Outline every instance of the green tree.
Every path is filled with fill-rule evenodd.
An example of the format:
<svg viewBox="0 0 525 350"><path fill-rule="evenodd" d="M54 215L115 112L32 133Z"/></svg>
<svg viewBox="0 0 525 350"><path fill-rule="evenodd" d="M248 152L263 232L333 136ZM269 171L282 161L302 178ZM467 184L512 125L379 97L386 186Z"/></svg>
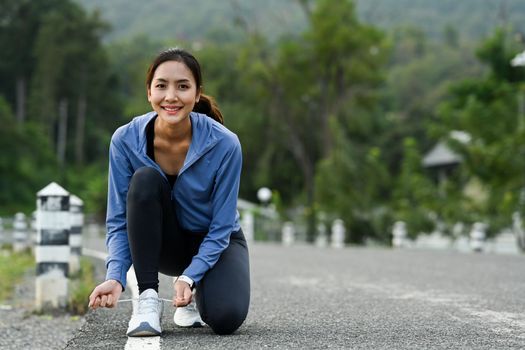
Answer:
<svg viewBox="0 0 525 350"><path fill-rule="evenodd" d="M437 106L447 98L450 85L467 78L476 77L483 73L483 68L468 45L457 48L435 42L429 43L418 31L405 28L402 30L396 30L390 38L393 54L388 70L386 82L382 90L381 107L384 111L388 126L383 134L379 135L381 147L391 172L395 177L400 171L400 159L403 159L405 138L414 138L421 150L428 150L435 144L435 135L429 135L429 127L437 118ZM424 45L425 49L421 52L415 49L419 45ZM422 40L425 44L416 44Z"/></svg>
<svg viewBox="0 0 525 350"><path fill-rule="evenodd" d="M123 109L123 115L119 122L123 123L128 121L133 117L143 114L151 110L151 106L147 100L145 80L146 72L151 60L164 46L164 42L156 41L144 35L140 35L130 39L112 43L108 48L108 53L110 62L115 72L119 85L118 93L121 100L125 101Z"/></svg>
<svg viewBox="0 0 525 350"><path fill-rule="evenodd" d="M387 228L392 214L386 205L385 197L392 183L379 148L364 142L356 141L334 117L331 126L334 137L334 146L330 156L322 160L317 167L316 182L316 198L322 211L344 219L349 232L347 238L351 243L362 243L368 238L372 238L378 241L388 242Z"/></svg>
<svg viewBox="0 0 525 350"><path fill-rule="evenodd" d="M466 80L456 84L451 88L449 100L440 106L440 124L434 128L443 134L451 130L462 130L471 135L471 141L465 144L455 143L456 150L463 155L468 176L480 182L486 193L486 199L473 208L477 217L489 220L493 232L509 224L511 212L517 209L520 191L525 187L524 175L525 171L525 125L520 122L517 101L520 85L525 79L525 69L518 67L511 67L510 60L519 51L516 45L509 37L507 30L499 30L479 47L477 54L480 60L491 68L485 77Z"/></svg>
<svg viewBox="0 0 525 350"><path fill-rule="evenodd" d="M436 207L436 201L439 194L436 186L426 175L422 165L422 158L415 138L405 138L403 143L404 147L404 151L400 174L396 179L393 191L392 200L392 207L395 219L406 222L408 231L410 236L414 237L421 232L430 232L433 228L435 223L432 219L430 215Z"/></svg>
<svg viewBox="0 0 525 350"><path fill-rule="evenodd" d="M312 3L305 1L301 2L309 21L309 28L299 37L286 37L279 41L275 50L270 50L258 39L259 46L253 45L252 50L243 60L248 63L245 70L260 100L264 102L263 108L267 121L267 133L265 153L262 158L267 160L266 170L281 175L276 169L288 170L293 167L287 159L292 158L296 167L300 172L299 189L286 184L286 178L282 184L272 183L276 188L291 188L297 193L291 198L300 199L302 194L311 214L314 206L316 163L330 155L333 149L333 134L328 121L333 117L344 126L350 124L357 125L351 120L361 118L354 111L370 108L375 97L374 92L382 78L380 67L386 61L381 32L358 21L352 1L337 2L320 0ZM311 229L309 239L314 237Z"/></svg>
<svg viewBox="0 0 525 350"><path fill-rule="evenodd" d="M205 81L203 86L204 92L216 98L225 118L225 125L239 136L243 150L243 167L240 194L243 198L257 202L257 189L270 184L269 172L260 170L271 168L267 156L275 153L275 143L268 142L267 136L272 136L268 132L268 122L264 110L265 102L259 99L258 87L249 77L251 73L246 74L245 69L255 70L258 63L250 60L244 55L249 55L255 50L264 50L264 44L260 45L255 43L261 38L251 37L244 44L232 43L219 44L212 41L203 43L203 48L195 52L201 64ZM273 179L280 178L276 173Z"/></svg>
<svg viewBox="0 0 525 350"><path fill-rule="evenodd" d="M64 0L44 0L40 1L22 0L5 0L0 3L0 51L0 92L6 99L16 113L16 120L20 123L25 121L27 112L27 97L31 78L36 62L33 50L36 38L45 14L60 4Z"/></svg>
<svg viewBox="0 0 525 350"><path fill-rule="evenodd" d="M0 182L0 213L11 215L16 211L22 211L29 213L33 211L36 196L36 192L52 181L56 175L56 162L50 145L47 139L40 131L37 126L29 122L22 124L17 124L14 116L7 102L0 94L0 122L2 126L0 130Z"/></svg>
<svg viewBox="0 0 525 350"><path fill-rule="evenodd" d="M72 192L79 193L94 176L93 168L106 161L109 137L116 127L121 114L121 102L118 81L112 71L101 38L108 28L101 20L98 13L87 14L77 3L70 0L15 1L7 0L0 3L0 96L4 96L8 111L3 113L1 169L2 173L2 210L25 208L33 209L35 192L51 181L58 181ZM98 174L103 184L106 171Z"/></svg>
<svg viewBox="0 0 525 350"><path fill-rule="evenodd" d="M30 100L30 116L44 127L48 136L57 149L57 157L64 170L69 162L80 166L87 160L92 160L107 152L107 140L109 131L116 127L120 111L120 102L116 87L117 83L109 68L108 59L101 43L101 37L107 27L100 19L97 13L88 15L77 4L63 0L60 5L47 12L43 17L34 48L36 67L32 80ZM85 144L97 145L88 149Z"/></svg>

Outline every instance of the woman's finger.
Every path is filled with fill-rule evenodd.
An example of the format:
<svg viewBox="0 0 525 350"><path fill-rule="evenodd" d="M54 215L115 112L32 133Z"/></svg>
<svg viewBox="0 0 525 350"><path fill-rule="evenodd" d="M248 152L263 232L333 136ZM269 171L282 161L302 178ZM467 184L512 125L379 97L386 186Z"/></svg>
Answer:
<svg viewBox="0 0 525 350"><path fill-rule="evenodd" d="M176 297L175 302L175 306L180 307L186 306L186 304L184 300L184 298L180 297Z"/></svg>
<svg viewBox="0 0 525 350"><path fill-rule="evenodd" d="M95 309L99 307L100 305L100 301L101 301L99 296L96 296L93 303L92 308Z"/></svg>
<svg viewBox="0 0 525 350"><path fill-rule="evenodd" d="M185 301L189 304L191 302L192 298L192 292L190 288L186 288L184 291L184 297Z"/></svg>
<svg viewBox="0 0 525 350"><path fill-rule="evenodd" d="M89 302L88 306L91 307L93 307L97 296L98 296L98 292L96 288L95 288L91 294L90 294L89 298Z"/></svg>
<svg viewBox="0 0 525 350"><path fill-rule="evenodd" d="M103 295L101 298L101 301L100 306L102 307L106 307L107 299L107 295Z"/></svg>
<svg viewBox="0 0 525 350"><path fill-rule="evenodd" d="M114 306L113 303L113 296L110 294L107 296L106 307L111 308Z"/></svg>

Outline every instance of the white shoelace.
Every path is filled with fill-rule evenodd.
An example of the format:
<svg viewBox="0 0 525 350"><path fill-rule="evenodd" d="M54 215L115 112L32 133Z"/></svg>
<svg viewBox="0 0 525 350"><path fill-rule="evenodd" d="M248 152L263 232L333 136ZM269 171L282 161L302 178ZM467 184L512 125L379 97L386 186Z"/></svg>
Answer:
<svg viewBox="0 0 525 350"><path fill-rule="evenodd" d="M161 300L157 297L142 297L144 298L139 298L138 309L137 313L140 314L145 314L158 312L158 307L159 303Z"/></svg>
<svg viewBox="0 0 525 350"><path fill-rule="evenodd" d="M131 298L127 299L122 299L118 301L118 303L125 302L137 301L141 299L138 298ZM172 302L172 300L170 299L160 298L161 297L157 298L152 298L150 299L155 299L160 300L166 302Z"/></svg>

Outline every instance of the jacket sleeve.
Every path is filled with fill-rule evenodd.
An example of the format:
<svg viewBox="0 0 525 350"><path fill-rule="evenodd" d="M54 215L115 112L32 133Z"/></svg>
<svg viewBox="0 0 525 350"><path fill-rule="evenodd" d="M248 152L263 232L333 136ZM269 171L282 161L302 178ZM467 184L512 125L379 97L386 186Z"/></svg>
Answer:
<svg viewBox="0 0 525 350"><path fill-rule="evenodd" d="M242 167L242 153L240 144L236 136L234 137L220 165L215 178L215 183L211 195L212 217L208 233L201 244L198 253L193 258L190 264L183 274L189 277L196 282L200 281L205 273L215 265L223 251L228 247L231 234L235 226L237 211L237 201L239 190L241 169Z"/></svg>
<svg viewBox="0 0 525 350"><path fill-rule="evenodd" d="M119 281L125 289L126 284L126 274L131 265L131 257L127 233L126 210L126 200L129 183L133 173L131 165L117 141L114 135L110 144L109 159L108 194L106 225L107 227L106 245L108 250L108 257L106 261L106 280L111 279Z"/></svg>

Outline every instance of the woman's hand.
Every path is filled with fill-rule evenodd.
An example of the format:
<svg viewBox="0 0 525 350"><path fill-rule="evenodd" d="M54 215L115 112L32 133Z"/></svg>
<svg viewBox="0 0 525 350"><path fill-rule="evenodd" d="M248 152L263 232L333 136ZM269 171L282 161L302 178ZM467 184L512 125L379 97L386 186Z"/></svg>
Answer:
<svg viewBox="0 0 525 350"><path fill-rule="evenodd" d="M112 308L116 306L119 298L122 292L122 285L118 281L114 280L107 280L96 287L93 291L89 297L89 307L95 309L99 307L103 307Z"/></svg>
<svg viewBox="0 0 525 350"><path fill-rule="evenodd" d="M189 284L186 282L179 280L177 280L174 285L175 294L173 298L173 306L179 307L183 307L187 305L191 302L192 298L192 291Z"/></svg>

